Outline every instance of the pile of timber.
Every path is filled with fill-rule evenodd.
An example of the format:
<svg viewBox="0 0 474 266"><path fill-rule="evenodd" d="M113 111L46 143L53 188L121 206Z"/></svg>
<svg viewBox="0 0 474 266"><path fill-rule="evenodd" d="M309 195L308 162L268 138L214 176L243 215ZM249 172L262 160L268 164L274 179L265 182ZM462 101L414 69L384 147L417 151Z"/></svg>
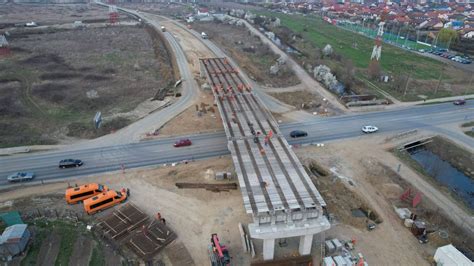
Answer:
<svg viewBox="0 0 474 266"><path fill-rule="evenodd" d="M217 192L227 191L232 190L236 190L238 186L237 185L236 183L224 183L220 184L204 183L186 183L180 182L182 183L176 183L175 185L179 188L202 188L210 191Z"/></svg>

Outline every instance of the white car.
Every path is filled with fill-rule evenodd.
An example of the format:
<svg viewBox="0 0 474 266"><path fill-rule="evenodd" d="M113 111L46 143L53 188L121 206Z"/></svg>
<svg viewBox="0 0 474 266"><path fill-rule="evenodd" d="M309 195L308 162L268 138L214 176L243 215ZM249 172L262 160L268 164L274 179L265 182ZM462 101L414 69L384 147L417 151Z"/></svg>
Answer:
<svg viewBox="0 0 474 266"><path fill-rule="evenodd" d="M379 130L378 129L378 128L374 126L368 125L367 126L363 126L362 129L363 132L366 133L373 133Z"/></svg>

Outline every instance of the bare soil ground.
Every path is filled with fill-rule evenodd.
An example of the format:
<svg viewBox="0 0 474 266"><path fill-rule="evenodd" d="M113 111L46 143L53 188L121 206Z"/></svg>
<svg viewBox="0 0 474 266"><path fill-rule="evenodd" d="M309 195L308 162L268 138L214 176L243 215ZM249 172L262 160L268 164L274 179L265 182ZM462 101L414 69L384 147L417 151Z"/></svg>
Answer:
<svg viewBox="0 0 474 266"><path fill-rule="evenodd" d="M169 2L167 3L121 3L120 6L127 8L138 10L150 13L162 15L169 17L177 18L181 18L186 15L187 15L193 11L191 7L176 3Z"/></svg>
<svg viewBox="0 0 474 266"><path fill-rule="evenodd" d="M188 134L194 133L213 132L223 130L223 124L217 106L214 106L214 96L209 92L203 92L196 105L189 108L166 124L159 131L159 136L168 136ZM202 112L203 108L201 104L206 104L205 110L209 110L209 108L213 108L214 112L210 111Z"/></svg>
<svg viewBox="0 0 474 266"><path fill-rule="evenodd" d="M199 189L179 189L175 186L175 182L203 182L210 183L215 182L212 174L207 174L207 170L218 171L225 171L232 170L231 158L224 158L183 164L173 167L169 166L154 169L130 171L124 173L112 173L99 176L86 177L79 180L69 179L70 184L78 183L97 182L105 183L115 189L126 187L131 189L130 201L137 205L148 214L154 217L159 211L166 220L168 224L178 235L178 241L182 242L187 250L183 250L180 256L170 254L169 259L167 253L172 251L165 249L162 260L174 263L173 259L181 260L188 251L195 265L204 265L208 263L207 246L211 233L218 233L221 239L228 247L236 265L248 265L250 257L242 252L240 235L236 225L240 222L249 223L251 218L245 213L240 191L236 190L217 193ZM62 212L62 210L67 209L79 215L83 213L81 205L66 206L62 195L67 184L63 182L2 192L0 196L0 206L7 210L16 209L23 213L31 209L35 211L42 206L48 206ZM112 210L101 213L106 214ZM36 197L36 201L32 202Z"/></svg>
<svg viewBox="0 0 474 266"><path fill-rule="evenodd" d="M316 95L310 92L306 91L295 91L291 92L271 93L270 95L287 104L294 106L299 110L302 110L311 113L315 112L319 115L329 115L334 114L334 110L328 101L323 101L324 98L319 95Z"/></svg>
<svg viewBox="0 0 474 266"><path fill-rule="evenodd" d="M34 21L39 25L43 25L59 23L65 23L77 21L92 22L104 21L109 18L108 9L90 4L67 4L63 5L57 4L53 5L33 4L22 5L18 4L6 3L8 4L3 4L0 10L0 28L4 25L23 23Z"/></svg>
<svg viewBox="0 0 474 266"><path fill-rule="evenodd" d="M242 69L253 79L262 85L269 87L286 87L296 85L300 82L292 70L285 65L281 66L279 72L275 75L270 74L270 67L276 63L278 56L273 53L269 47L262 43L258 37L252 37L244 26L229 25L224 23L216 22L201 22L197 23L193 23L192 27L199 32L206 32L211 40L224 50L226 54L233 58Z"/></svg>
<svg viewBox="0 0 474 266"><path fill-rule="evenodd" d="M200 90L199 98L195 99L195 105L198 105L199 110L202 110L202 102L208 106L204 108L207 110L211 107L214 108L214 113L210 111L206 113L201 112L201 117L196 110L196 106L191 107L176 117L171 120L160 129L158 129L158 136L147 136L144 138L148 139L165 135L165 136L204 132L215 131L223 128L219 113L217 108L214 104L214 97L210 91ZM172 23L168 21L162 21L161 23L171 32L175 35L181 46L185 52L188 63L194 77L200 85L206 82L200 76L200 68L199 59L201 58L214 57L213 53L201 42L188 32Z"/></svg>
<svg viewBox="0 0 474 266"><path fill-rule="evenodd" d="M202 58L215 57L215 55L198 39L187 31L176 25L168 20L163 20L161 23L171 32L176 36L185 53L187 59L191 70L194 75L195 79L200 79L200 68L199 59Z"/></svg>
<svg viewBox="0 0 474 266"><path fill-rule="evenodd" d="M0 126L0 147L39 144L52 144L69 136L83 138L92 138L109 133L130 123L134 118L116 117L112 114L129 112L142 102L153 97L158 89L172 83L169 61L161 43L157 40L150 38L146 28L140 27L113 26L113 27L76 30L59 30L55 29L28 31L17 30L11 34L9 41L13 52L11 57L0 60L0 115L2 119ZM96 111L101 111L104 118L102 130L95 130L91 121Z"/></svg>
<svg viewBox="0 0 474 266"><path fill-rule="evenodd" d="M93 250L92 250L95 245L94 241L91 239L84 236L80 235L74 244L73 251L70 258L69 262L69 266L85 266L89 265L89 264Z"/></svg>
<svg viewBox="0 0 474 266"><path fill-rule="evenodd" d="M336 213L336 218L341 217L342 224L334 226L327 234L345 239L356 238L360 250L364 255L369 264L383 265L397 256L397 265L428 265L437 247L449 242L458 247L466 248L466 235L458 226L454 225L448 215L441 211L434 203L424 196L421 205L412 211L418 214L419 218L427 222L431 228L435 229L434 233L429 234L429 243L425 245L420 245L409 229L405 227L394 211L394 206L401 207L411 207L398 199L405 189L414 186L405 181L407 177L401 177L393 168L400 163L387 149L391 144L383 144L381 136L375 137L371 136L349 141L334 143L328 143L323 147L305 147L297 150L297 154L303 158L314 159L325 168L334 170L333 175L340 178L333 178L332 186L324 186L325 181L321 176L315 184L330 204L337 204L337 209L331 210ZM354 203L347 201L346 191L348 188L367 201L374 209L383 221L375 230L369 232L357 225L357 221L346 221L352 219L349 212ZM448 231L449 239L440 240L438 228ZM407 175L414 174L407 170L402 164L401 175Z"/></svg>

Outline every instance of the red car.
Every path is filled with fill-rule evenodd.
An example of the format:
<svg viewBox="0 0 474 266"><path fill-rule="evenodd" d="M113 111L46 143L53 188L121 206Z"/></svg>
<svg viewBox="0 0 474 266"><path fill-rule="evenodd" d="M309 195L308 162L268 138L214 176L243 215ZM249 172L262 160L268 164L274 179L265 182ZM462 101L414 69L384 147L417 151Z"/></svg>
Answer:
<svg viewBox="0 0 474 266"><path fill-rule="evenodd" d="M459 99L457 100L456 100L452 103L455 105L463 105L467 102L463 99Z"/></svg>
<svg viewBox="0 0 474 266"><path fill-rule="evenodd" d="M179 140L174 143L174 147L179 147L188 146L192 145L192 144L191 140L187 139L183 139Z"/></svg>

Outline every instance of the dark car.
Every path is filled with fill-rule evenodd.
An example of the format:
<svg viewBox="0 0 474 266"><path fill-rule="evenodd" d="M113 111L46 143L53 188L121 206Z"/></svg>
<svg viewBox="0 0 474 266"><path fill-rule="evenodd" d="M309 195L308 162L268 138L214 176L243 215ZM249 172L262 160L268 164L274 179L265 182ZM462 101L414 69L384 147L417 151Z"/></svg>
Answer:
<svg viewBox="0 0 474 266"><path fill-rule="evenodd" d="M74 167L78 167L83 165L83 161L78 159L64 159L59 162L59 168L65 168Z"/></svg>
<svg viewBox="0 0 474 266"><path fill-rule="evenodd" d="M463 105L467 102L463 99L459 99L452 102L454 103L452 104L457 105Z"/></svg>
<svg viewBox="0 0 474 266"><path fill-rule="evenodd" d="M192 145L192 144L191 140L187 139L183 139L179 140L174 143L174 147L179 147L188 146Z"/></svg>
<svg viewBox="0 0 474 266"><path fill-rule="evenodd" d="M293 138L304 137L308 136L308 133L304 131L300 130L295 130L290 132L290 136Z"/></svg>

